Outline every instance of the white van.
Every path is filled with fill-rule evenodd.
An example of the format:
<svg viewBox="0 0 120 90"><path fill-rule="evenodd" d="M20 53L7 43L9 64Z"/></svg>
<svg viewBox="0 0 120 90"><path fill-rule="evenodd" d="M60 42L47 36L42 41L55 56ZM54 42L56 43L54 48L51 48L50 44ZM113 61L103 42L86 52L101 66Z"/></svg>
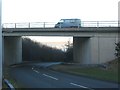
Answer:
<svg viewBox="0 0 120 90"><path fill-rule="evenodd" d="M61 19L55 26L55 28L77 28L81 27L81 20L79 19Z"/></svg>

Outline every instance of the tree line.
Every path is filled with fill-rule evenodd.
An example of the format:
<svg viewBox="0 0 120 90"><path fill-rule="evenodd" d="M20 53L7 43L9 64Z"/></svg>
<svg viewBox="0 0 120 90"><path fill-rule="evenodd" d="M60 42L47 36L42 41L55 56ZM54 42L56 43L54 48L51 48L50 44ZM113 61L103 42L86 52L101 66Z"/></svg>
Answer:
<svg viewBox="0 0 120 90"><path fill-rule="evenodd" d="M49 62L53 61L57 62L55 61L68 62L72 62L73 60L73 44L71 44L68 40L68 43L64 46L66 46L66 50L65 52L59 49L55 48L45 45L44 45L41 43L36 42L31 40L32 39L27 38L23 38L22 43L23 48L22 53L23 61L36 61ZM116 49L115 47L116 52L115 54L119 59L120 57L120 42L119 42L117 43L116 44Z"/></svg>
<svg viewBox="0 0 120 90"><path fill-rule="evenodd" d="M55 61L55 62L59 61L64 62L62 61L66 62L73 61L73 45L68 42L66 45L67 48L65 52L59 49L55 48L45 45L44 45L41 43L30 40L32 39L27 38L23 38L22 43L22 48L23 46L22 53L23 61L35 61L48 62Z"/></svg>

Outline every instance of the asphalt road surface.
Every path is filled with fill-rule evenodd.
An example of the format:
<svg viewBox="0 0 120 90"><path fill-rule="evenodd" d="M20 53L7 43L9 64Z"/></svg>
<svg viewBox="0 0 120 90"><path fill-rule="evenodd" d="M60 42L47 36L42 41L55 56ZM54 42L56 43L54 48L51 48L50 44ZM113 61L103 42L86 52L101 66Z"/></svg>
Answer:
<svg viewBox="0 0 120 90"><path fill-rule="evenodd" d="M87 90L95 90L95 88L106 88L106 89L110 88L114 90L116 89L114 88L118 88L118 84L109 82L102 81L94 79L87 78L85 77L72 75L68 74L55 71L50 70L48 67L50 65L52 65L52 62L51 64L49 63L43 63L39 64L34 64L18 66L15 67L11 67L10 72L10 76L16 80L19 86L21 86L21 88L81 88Z"/></svg>

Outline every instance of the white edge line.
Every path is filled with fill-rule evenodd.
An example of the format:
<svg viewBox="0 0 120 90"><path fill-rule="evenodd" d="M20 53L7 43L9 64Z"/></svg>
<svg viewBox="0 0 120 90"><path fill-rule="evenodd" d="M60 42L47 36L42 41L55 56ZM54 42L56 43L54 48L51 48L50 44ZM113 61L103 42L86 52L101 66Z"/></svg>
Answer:
<svg viewBox="0 0 120 90"><path fill-rule="evenodd" d="M51 78L55 80L59 80L58 79L52 76L46 74L42 74L45 76Z"/></svg>
<svg viewBox="0 0 120 90"><path fill-rule="evenodd" d="M81 85L80 85L73 83L69 83L72 85L77 86L83 88L89 88Z"/></svg>

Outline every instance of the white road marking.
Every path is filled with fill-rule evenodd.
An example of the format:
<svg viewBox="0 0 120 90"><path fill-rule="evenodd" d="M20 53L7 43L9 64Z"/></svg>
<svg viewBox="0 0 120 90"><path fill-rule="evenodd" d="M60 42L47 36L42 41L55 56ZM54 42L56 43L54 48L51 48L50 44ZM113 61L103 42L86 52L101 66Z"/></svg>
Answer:
<svg viewBox="0 0 120 90"><path fill-rule="evenodd" d="M39 73L38 71L34 70L33 69L34 72Z"/></svg>
<svg viewBox="0 0 120 90"><path fill-rule="evenodd" d="M90 88L89 88L82 85L77 84L73 83L70 83L70 84L78 87L85 88L91 90L95 90Z"/></svg>
<svg viewBox="0 0 120 90"><path fill-rule="evenodd" d="M42 74L45 76L55 80L59 80L58 79L52 76L46 74Z"/></svg>
<svg viewBox="0 0 120 90"><path fill-rule="evenodd" d="M32 71L34 69L32 66Z"/></svg>

